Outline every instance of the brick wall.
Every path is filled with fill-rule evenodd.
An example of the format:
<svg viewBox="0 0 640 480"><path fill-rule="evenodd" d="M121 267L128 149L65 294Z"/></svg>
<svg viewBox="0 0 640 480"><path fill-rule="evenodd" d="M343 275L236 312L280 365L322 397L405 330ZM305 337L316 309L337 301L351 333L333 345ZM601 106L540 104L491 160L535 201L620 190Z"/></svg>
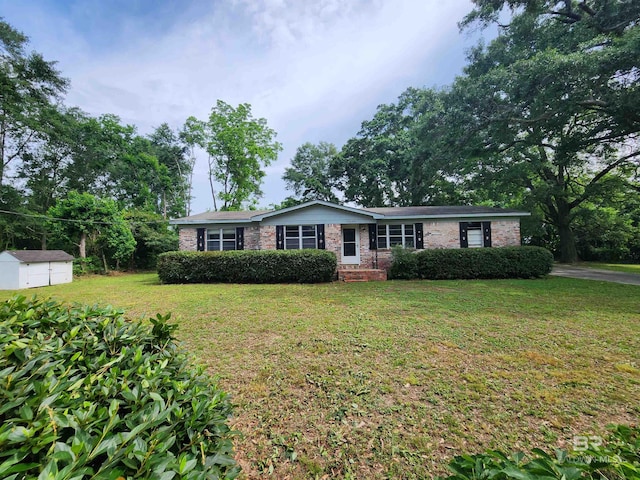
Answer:
<svg viewBox="0 0 640 480"><path fill-rule="evenodd" d="M424 241L425 248L459 248L459 221L433 221L423 223ZM369 249L369 241L368 224L359 225L360 251L361 260L360 265L344 265L343 268L389 268L391 261L391 251L387 249L373 251ZM503 219L491 221L492 237L492 246L496 247L509 246L517 246L521 245L520 230L520 223L518 219ZM245 250L276 250L276 226L251 226L245 228L244 236L245 240ZM340 224L326 224L325 229L325 240L327 250L332 251L336 254L339 266L341 262L342 228ZM197 228L181 228L179 232L179 249L196 251L197 247Z"/></svg>
<svg viewBox="0 0 640 480"><path fill-rule="evenodd" d="M492 245L493 247L514 246L520 246L521 244L520 224L519 220L504 219L506 220L491 221Z"/></svg>
<svg viewBox="0 0 640 480"><path fill-rule="evenodd" d="M377 266L376 268L388 270L390 268L392 259L392 254L390 249L383 249L381 250L377 250Z"/></svg>
<svg viewBox="0 0 640 480"><path fill-rule="evenodd" d="M460 248L459 225L460 221L434 221L423 223L424 239L424 245L425 249L432 248ZM520 230L520 223L518 219L491 220L492 247L515 246L521 245Z"/></svg>
<svg viewBox="0 0 640 480"><path fill-rule="evenodd" d="M179 250L193 251L197 250L197 228L180 228L179 233Z"/></svg>
<svg viewBox="0 0 640 480"><path fill-rule="evenodd" d="M425 249L438 248L460 248L459 221L433 221L423 223L424 245Z"/></svg>
<svg viewBox="0 0 640 480"><path fill-rule="evenodd" d="M244 246L245 250L260 250L260 239L261 241L260 228L257 226L244 227Z"/></svg>
<svg viewBox="0 0 640 480"><path fill-rule="evenodd" d="M263 250L276 250L276 226L270 226L268 225L259 227L259 240L258 249Z"/></svg>
<svg viewBox="0 0 640 480"><path fill-rule="evenodd" d="M334 252L336 255L339 266L341 262L341 247L342 239L341 241L342 230L340 224L325 224L325 249Z"/></svg>

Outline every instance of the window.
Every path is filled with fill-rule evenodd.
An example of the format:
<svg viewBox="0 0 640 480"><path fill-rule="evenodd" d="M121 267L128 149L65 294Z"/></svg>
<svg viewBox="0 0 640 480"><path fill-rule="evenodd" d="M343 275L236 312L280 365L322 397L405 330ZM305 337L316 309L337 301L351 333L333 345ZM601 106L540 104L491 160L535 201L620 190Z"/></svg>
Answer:
<svg viewBox="0 0 640 480"><path fill-rule="evenodd" d="M207 229L207 251L236 250L236 228L223 228L219 229Z"/></svg>
<svg viewBox="0 0 640 480"><path fill-rule="evenodd" d="M299 249L317 249L317 242L316 225L298 225L296 226L285 226L285 240L284 245L286 250Z"/></svg>
<svg viewBox="0 0 640 480"><path fill-rule="evenodd" d="M484 246L483 239L482 224L479 222L469 222L467 228L467 234L468 248L478 248Z"/></svg>
<svg viewBox="0 0 640 480"><path fill-rule="evenodd" d="M483 222L460 222L460 244L461 248L469 248L492 247L491 221L485 221Z"/></svg>
<svg viewBox="0 0 640 480"><path fill-rule="evenodd" d="M343 242L343 250L342 255L345 257L356 257L358 253L357 242L357 237L356 228L342 228Z"/></svg>
<svg viewBox="0 0 640 480"><path fill-rule="evenodd" d="M397 245L400 245L406 248L415 248L414 228L414 224L394 224L390 225L377 225L377 247L381 249L390 248Z"/></svg>

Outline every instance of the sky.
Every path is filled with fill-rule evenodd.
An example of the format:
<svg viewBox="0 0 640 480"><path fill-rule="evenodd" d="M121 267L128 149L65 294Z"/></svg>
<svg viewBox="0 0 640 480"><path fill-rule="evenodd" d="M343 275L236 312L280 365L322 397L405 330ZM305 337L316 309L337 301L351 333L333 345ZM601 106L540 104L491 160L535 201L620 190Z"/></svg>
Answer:
<svg viewBox="0 0 640 480"><path fill-rule="evenodd" d="M409 87L440 87L450 84L465 64L465 52L478 41L478 33L459 32L457 23L473 8L469 0L33 0L0 0L0 17L30 37L29 49L42 53L47 60L55 60L60 71L71 83L64 102L69 106L77 106L92 115L113 113L145 135L164 122L178 130L190 115L205 120L218 99L232 105L250 103L255 118L265 118L284 148L276 162L267 167L260 206L265 208L291 195L281 177L298 147L306 142L329 141L339 147L356 135L362 122L373 117L378 105L392 103ZM192 213L213 209L206 171L206 155L200 151L195 168Z"/></svg>

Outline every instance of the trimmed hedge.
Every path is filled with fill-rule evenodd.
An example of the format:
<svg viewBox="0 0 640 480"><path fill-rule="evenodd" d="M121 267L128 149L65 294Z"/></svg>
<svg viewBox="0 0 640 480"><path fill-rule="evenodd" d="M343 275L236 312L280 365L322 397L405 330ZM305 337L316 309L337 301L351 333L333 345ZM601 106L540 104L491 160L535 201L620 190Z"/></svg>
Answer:
<svg viewBox="0 0 640 480"><path fill-rule="evenodd" d="M157 265L158 274L162 282L167 283L311 283L328 282L334 279L337 266L335 253L324 250L309 250L298 250L252 251L194 252L190 251L170 252L159 255Z"/></svg>
<svg viewBox="0 0 640 480"><path fill-rule="evenodd" d="M394 250L393 262L390 271L390 278L402 279L417 278L438 280L447 279L489 279L512 278L535 278L544 276L550 273L553 263L553 256L549 251L541 247L524 246L520 247L445 249L430 249L417 252Z"/></svg>
<svg viewBox="0 0 640 480"><path fill-rule="evenodd" d="M21 295L0 304L0 478L10 480L27 479L114 480L121 478L173 479L206 479L235 478L239 472L233 457L232 441L233 435L226 423L233 409L227 395L214 384L201 367L195 367L173 341L172 334L176 327L166 323L170 315L150 319L154 327L125 320L121 312L110 307L67 306L50 300L27 300Z"/></svg>

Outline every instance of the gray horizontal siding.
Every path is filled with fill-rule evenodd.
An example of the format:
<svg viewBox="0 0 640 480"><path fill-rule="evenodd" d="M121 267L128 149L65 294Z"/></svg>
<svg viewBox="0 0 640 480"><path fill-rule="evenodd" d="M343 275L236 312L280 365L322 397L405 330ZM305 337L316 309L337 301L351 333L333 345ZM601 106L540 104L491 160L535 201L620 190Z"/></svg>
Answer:
<svg viewBox="0 0 640 480"><path fill-rule="evenodd" d="M238 222L236 223L208 223L189 225L181 225L180 228L191 229L201 228L212 229L218 229L222 228L227 229L233 229L237 227L246 227L244 228L250 227L258 225L254 223L242 222Z"/></svg>
<svg viewBox="0 0 640 480"><path fill-rule="evenodd" d="M301 209L267 218L262 221L260 225L294 225L317 224L354 224L375 223L375 220L369 216L331 208L319 205L315 205L308 208Z"/></svg>

